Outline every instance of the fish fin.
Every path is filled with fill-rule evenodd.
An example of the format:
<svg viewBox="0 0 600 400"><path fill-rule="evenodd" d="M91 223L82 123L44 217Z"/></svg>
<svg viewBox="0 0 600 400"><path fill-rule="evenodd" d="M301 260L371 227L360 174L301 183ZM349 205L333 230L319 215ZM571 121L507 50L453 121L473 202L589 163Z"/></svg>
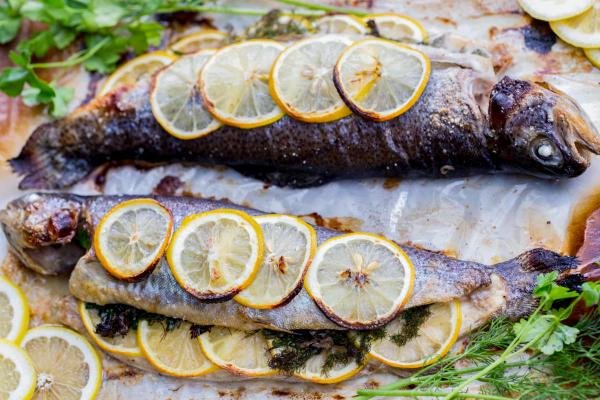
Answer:
<svg viewBox="0 0 600 400"><path fill-rule="evenodd" d="M553 271L563 272L564 271L575 268L579 265L579 263L576 257L564 256L554 252L540 248L536 248L519 255L516 259L523 271L545 273Z"/></svg>
<svg viewBox="0 0 600 400"><path fill-rule="evenodd" d="M289 172L277 171L267 167L257 166L229 166L241 174L276 186L287 186L297 188L301 188L321 185L329 181L331 178L325 176L313 174L306 172Z"/></svg>
<svg viewBox="0 0 600 400"><path fill-rule="evenodd" d="M73 157L66 154L54 139L58 122L50 122L39 127L35 130L18 156L8 161L13 171L23 177L18 188L22 190L33 189L62 189L72 185L86 176L92 171L93 167L87 160Z"/></svg>

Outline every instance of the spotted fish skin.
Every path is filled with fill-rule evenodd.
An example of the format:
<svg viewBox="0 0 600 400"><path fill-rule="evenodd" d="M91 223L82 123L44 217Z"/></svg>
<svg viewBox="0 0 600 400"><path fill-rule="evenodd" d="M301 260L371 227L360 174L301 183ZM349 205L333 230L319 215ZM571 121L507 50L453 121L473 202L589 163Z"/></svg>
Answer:
<svg viewBox="0 0 600 400"><path fill-rule="evenodd" d="M216 303L202 302L188 293L177 284L164 257L149 276L136 283L117 280L107 273L91 250L77 261L70 276L70 292L83 301L99 304L126 304L151 312L184 319L201 325L219 325L248 330L266 327L281 330L314 329L344 329L327 318L303 289L287 304L271 310L261 310L245 307L232 300ZM459 260L434 252L407 246L401 246L414 264L416 275L413 293L405 308L463 298L475 292L489 287L493 279L501 281L503 303L498 308L503 314L516 318L529 312L536 302L531 296L537 274L553 270L562 271L576 266L574 259L544 250L533 250L512 260L493 266ZM136 196L82 196L60 193L40 193L26 195L9 203L5 210L0 211L0 221L7 236L17 239L10 242L14 253L27 266L31 266L31 257L23 257L23 249L27 247L29 255L41 250L51 253L72 252L76 246L76 231L85 230L90 236L102 216L112 207ZM263 213L224 202L181 197L156 197L155 198L173 213L175 229L187 215L221 208L235 208L256 216ZM318 244L343 233L320 227L315 227ZM46 258L47 265L39 261L33 266L36 271L47 274L56 273L52 258ZM61 235L53 234L58 216L63 227ZM80 247L75 255L80 257L83 251Z"/></svg>
<svg viewBox="0 0 600 400"><path fill-rule="evenodd" d="M247 130L224 126L206 136L192 140L179 140L165 132L154 118L149 101L150 82L142 80L132 87L120 88L92 101L65 118L40 126L32 135L18 157L10 161L13 170L24 177L20 184L20 189L60 189L68 187L83 179L97 167L107 162L140 162L149 163L184 162L228 165L244 173L275 184L297 187L321 184L332 179L371 177L451 177L482 173L519 172L545 177L572 177L581 174L589 165L589 152L600 153L600 140L594 128L571 100L531 82L506 78L495 84L489 73L464 66L449 65L444 60L449 56L439 49L429 49L433 67L429 82L417 103L404 114L389 121L378 123L353 115L329 123L305 123L286 116L271 125Z"/></svg>

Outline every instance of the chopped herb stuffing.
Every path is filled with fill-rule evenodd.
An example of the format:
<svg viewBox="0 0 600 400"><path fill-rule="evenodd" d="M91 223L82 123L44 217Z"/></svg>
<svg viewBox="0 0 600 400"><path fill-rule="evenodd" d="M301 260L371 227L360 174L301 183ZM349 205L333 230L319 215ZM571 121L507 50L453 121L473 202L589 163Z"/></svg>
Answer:
<svg viewBox="0 0 600 400"><path fill-rule="evenodd" d="M397 346L402 347L412 339L417 336L420 326L427 320L431 313L428 305L410 308L402 312L398 318L402 318L404 323L402 331L391 335L390 338Z"/></svg>

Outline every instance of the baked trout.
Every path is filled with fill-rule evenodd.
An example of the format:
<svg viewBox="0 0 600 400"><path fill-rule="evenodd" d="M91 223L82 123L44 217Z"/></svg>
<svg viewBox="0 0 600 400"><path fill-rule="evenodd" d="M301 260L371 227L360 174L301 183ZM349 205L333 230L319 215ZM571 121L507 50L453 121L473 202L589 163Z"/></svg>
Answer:
<svg viewBox="0 0 600 400"><path fill-rule="evenodd" d="M85 177L95 168L109 161L122 162L129 161L150 163L183 162L228 165L244 173L275 184L299 187L321 184L331 179L371 177L450 177L481 173L520 172L545 177L574 177L584 172L589 165L590 152L600 154L600 137L574 101L531 82L506 78L495 84L491 67L480 69L463 60L477 56L451 53L441 49L421 47L431 57L433 70L427 87L417 103L403 115L390 121L378 123L354 115L329 123L309 124L287 117L267 126L246 130L225 126L204 137L192 140L180 140L166 133L154 118L149 101L150 82L142 81L132 87L122 88L90 102L66 118L45 124L36 129L18 156L10 161L13 170L24 177L20 184L21 189L59 189L71 186Z"/></svg>
<svg viewBox="0 0 600 400"><path fill-rule="evenodd" d="M109 275L90 251L78 261L70 277L70 291L76 297L84 301L101 305L110 304L125 304L147 311L167 316L181 318L200 325L218 325L247 330L266 328L288 331L302 329L344 329L327 318L303 289L287 304L268 311L245 307L232 300L216 303L202 302L181 288L172 275L166 260L162 259L152 273L141 282L131 283L118 280ZM66 261L82 256L85 251L78 243L91 236L98 221L112 206L131 197L119 196L96 196L86 197L67 194L28 194L10 203L0 214L0 220L13 251L25 265L43 274L66 272L74 266ZM494 281L494 295L502 300L496 310L513 319L525 315L536 305L531 294L537 274L551 270L562 271L576 267L576 259L540 249L529 251L512 260L492 266L457 260L438 253L402 245L415 267L416 275L414 290L406 308L462 298L480 290L487 290ZM156 197L159 201L173 213L175 228L186 215L224 207L240 209L256 216L260 212L217 201L175 197ZM316 227L318 244L340 233L324 228ZM59 269L55 264L56 259L63 260Z"/></svg>

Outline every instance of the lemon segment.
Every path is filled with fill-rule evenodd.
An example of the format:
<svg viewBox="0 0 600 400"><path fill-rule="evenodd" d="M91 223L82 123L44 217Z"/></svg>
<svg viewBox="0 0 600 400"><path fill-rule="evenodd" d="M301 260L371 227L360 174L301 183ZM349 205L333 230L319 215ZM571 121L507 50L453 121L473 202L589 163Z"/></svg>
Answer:
<svg viewBox="0 0 600 400"><path fill-rule="evenodd" d="M368 21L373 21L380 36L387 39L398 41L407 41L417 43L423 43L428 41L428 33L419 21L404 15L392 13L383 13L381 14L375 14L364 17L365 24Z"/></svg>
<svg viewBox="0 0 600 400"><path fill-rule="evenodd" d="M345 48L352 44L352 40L342 35L326 35L302 40L285 49L277 58L273 65L269 84L272 96L283 110L289 115L299 120L307 122L327 122L339 119L351 113L338 93L333 82L333 68L338 58Z"/></svg>
<svg viewBox="0 0 600 400"><path fill-rule="evenodd" d="M417 334L400 345L390 338L395 335L402 334L407 322L401 315L385 326L387 337L375 342L371 346L370 355L384 363L397 368L419 368L431 364L446 355L456 341L460 330L462 318L460 300L456 300L446 303L436 303L428 307L428 316L419 327Z"/></svg>
<svg viewBox="0 0 600 400"><path fill-rule="evenodd" d="M214 363L232 374L244 376L255 377L274 375L278 372L272 369L268 366L269 354L269 349L267 341L259 331L252 332L248 332L230 328L214 326L208 331L199 336L199 341L205 355Z"/></svg>
<svg viewBox="0 0 600 400"><path fill-rule="evenodd" d="M21 289L5 278L0 275L0 339L4 339L14 343L19 343L27 330L29 323L29 307L26 298Z"/></svg>
<svg viewBox="0 0 600 400"><path fill-rule="evenodd" d="M321 244L318 248L313 261L309 267L305 279L305 287L308 293L327 316L339 325L351 329L371 329L381 326L390 321L396 316L411 296L415 278L415 270L410 259L398 245L382 237L366 233L352 233L332 238Z"/></svg>
<svg viewBox="0 0 600 400"><path fill-rule="evenodd" d="M302 287L302 281L306 270L316 251L316 233L312 226L298 218L284 215L265 215L254 218L259 224L264 236L264 256L257 275L247 288L241 291L234 299L241 304L249 307L263 309L275 308L286 303L293 298Z"/></svg>
<svg viewBox="0 0 600 400"><path fill-rule="evenodd" d="M416 103L424 90L429 79L431 68L429 58L423 53L417 50L393 41L381 39L365 39L355 43L346 49L337 61L334 72L334 81L339 93L352 110L366 118L376 121L386 121L401 115Z"/></svg>
<svg viewBox="0 0 600 400"><path fill-rule="evenodd" d="M600 68L600 48L596 48L598 49L584 49L584 52L586 56L591 63L598 68Z"/></svg>
<svg viewBox="0 0 600 400"><path fill-rule="evenodd" d="M156 74L150 97L152 112L159 124L174 137L185 140L194 139L206 135L220 127L221 123L212 117L204 105L199 89L197 77L207 60L214 54L217 50L202 50L196 53L182 57Z"/></svg>
<svg viewBox="0 0 600 400"><path fill-rule="evenodd" d="M226 124L246 129L254 128L270 124L281 118L284 114L269 94L268 84L271 67L276 58L284 48L283 44L270 40L261 40L257 39L230 45L221 49L207 61L200 75L200 88L206 106L215 117Z"/></svg>
<svg viewBox="0 0 600 400"><path fill-rule="evenodd" d="M325 34L354 34L363 35L367 33L367 27L361 19L355 16L349 15L343 15L333 15L321 17L317 20L313 24L317 32Z"/></svg>
<svg viewBox="0 0 600 400"><path fill-rule="evenodd" d="M150 76L159 69L169 64L175 60L177 56L164 51L155 51L135 58L125 63L112 73L106 80L98 92L98 95L101 96L121 86L132 85L143 79Z"/></svg>
<svg viewBox="0 0 600 400"><path fill-rule="evenodd" d="M196 297L203 300L219 300L231 298L249 285L257 273L263 258L263 234L257 222L247 214L238 210L218 209L203 213L192 215L185 218L174 235L167 253L167 259L172 272L181 287Z"/></svg>
<svg viewBox="0 0 600 400"><path fill-rule="evenodd" d="M582 13L591 8L595 0L518 0L520 6L531 16L537 19L548 21L555 21L573 17Z"/></svg>
<svg viewBox="0 0 600 400"><path fill-rule="evenodd" d="M93 242L96 255L103 266L109 273L119 279L133 281L149 273L154 267L162 256L167 246L173 230L173 219L170 211L156 200L143 198L124 201L111 208L102 218L95 229Z"/></svg>
<svg viewBox="0 0 600 400"><path fill-rule="evenodd" d="M205 375L218 369L218 367L205 357L200 347L196 338L192 338L190 331L191 323L183 322L172 330L166 331L163 325L159 323L149 324L148 321L144 320L138 324L138 332L137 336L138 344L146 358L157 370L165 374L177 377L195 377Z"/></svg>
<svg viewBox="0 0 600 400"><path fill-rule="evenodd" d="M595 1L593 6L583 13L573 17L557 21L550 22L551 29L564 41L575 46L585 48L600 48L600 1Z"/></svg>
<svg viewBox="0 0 600 400"><path fill-rule="evenodd" d="M78 310L84 326L88 334L101 349L113 354L129 357L138 357L143 355L141 350L137 344L137 338L135 333L131 330L124 336L117 335L114 337L104 337L96 333L96 326L100 321L100 317L98 311L94 309L88 309L85 303L80 301L78 305Z"/></svg>
<svg viewBox="0 0 600 400"><path fill-rule="evenodd" d="M0 398L7 400L28 400L33 397L36 386L36 373L31 360L27 353L16 345L4 339L0 339Z"/></svg>
<svg viewBox="0 0 600 400"><path fill-rule="evenodd" d="M102 366L101 361L96 351L90 343L82 336L69 329L60 326L44 325L29 330L22 341L21 346L30 356L37 375L36 398L51 400L90 400L96 398L102 383Z"/></svg>
<svg viewBox="0 0 600 400"><path fill-rule="evenodd" d="M227 42L228 36L223 32L212 29L207 29L187 35L181 38L169 46L169 49L175 53L181 55L189 54L208 49L216 49L222 47Z"/></svg>

